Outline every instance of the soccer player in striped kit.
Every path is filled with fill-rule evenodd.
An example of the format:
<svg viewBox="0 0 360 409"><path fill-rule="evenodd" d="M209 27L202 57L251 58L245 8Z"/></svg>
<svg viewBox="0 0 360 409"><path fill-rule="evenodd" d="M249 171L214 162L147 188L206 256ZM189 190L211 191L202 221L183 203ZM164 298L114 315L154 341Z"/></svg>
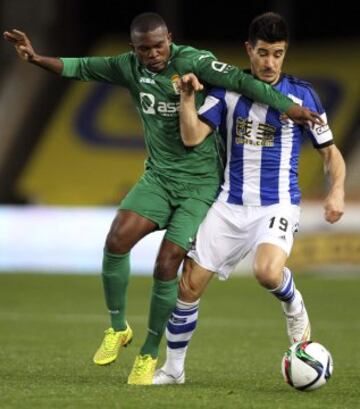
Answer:
<svg viewBox="0 0 360 409"><path fill-rule="evenodd" d="M293 237L298 228L301 194L298 185L298 164L302 133L306 133L323 159L325 168L330 177L330 188L324 204L325 218L330 224L339 220L344 210L344 191L345 165L341 154L334 143L332 133L327 124L326 114L317 95L310 84L281 72L288 44L288 33L287 24L280 15L269 12L256 17L249 27L249 40L245 43L251 66L251 73L259 79L274 86L277 90L322 116L324 124L307 128L297 125L269 106L255 102L243 95L220 88L212 89L200 109L196 111L194 100L195 91L202 89L202 85L192 73L181 78L181 90L180 123L183 141L186 146L196 146L202 143L214 129L219 129L225 141L227 154L227 161L220 193L200 226L194 247L189 253L181 281L178 301L167 327L167 359L163 367L155 372L153 384L179 384L185 382L184 362L188 345L197 324L199 298L215 273L221 279L226 279L239 261L243 259L250 251L254 251L253 272L259 283L280 301L285 315L290 343L310 339L310 323L301 293L296 289L292 273L285 265L293 244Z"/></svg>

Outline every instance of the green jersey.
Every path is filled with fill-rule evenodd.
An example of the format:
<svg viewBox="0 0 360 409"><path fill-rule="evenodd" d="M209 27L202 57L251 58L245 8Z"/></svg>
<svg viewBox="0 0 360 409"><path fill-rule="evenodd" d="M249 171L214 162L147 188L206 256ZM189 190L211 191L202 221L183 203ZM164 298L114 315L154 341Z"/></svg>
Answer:
<svg viewBox="0 0 360 409"><path fill-rule="evenodd" d="M250 75L233 66L217 61L212 53L186 46L178 46L172 43L170 57L166 68L159 73L151 72L141 65L135 53L131 52L109 57L62 58L64 66L62 76L87 81L100 81L126 87L130 92L142 120L146 147L148 152L147 167L159 174L182 182L199 184L210 183L219 183L221 176L221 172L216 145L217 134L214 132L199 145L194 147L185 147L181 139L178 114L180 102L180 96L176 84L177 79L184 74L193 72L203 84L210 86L219 86L243 94L252 99L270 106L282 112L287 110L293 103L290 99L279 93L269 85L255 79ZM196 102L198 108L205 98L205 91L197 93Z"/></svg>

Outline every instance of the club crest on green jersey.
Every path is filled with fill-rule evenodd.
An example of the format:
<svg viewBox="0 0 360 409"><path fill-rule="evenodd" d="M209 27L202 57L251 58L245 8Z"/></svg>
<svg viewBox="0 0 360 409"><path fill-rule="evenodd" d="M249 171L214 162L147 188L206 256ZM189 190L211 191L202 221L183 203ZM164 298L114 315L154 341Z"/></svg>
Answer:
<svg viewBox="0 0 360 409"><path fill-rule="evenodd" d="M176 94L180 95L180 90L178 85L177 84L177 83L180 78L181 77L177 74L175 74L171 77L171 81Z"/></svg>

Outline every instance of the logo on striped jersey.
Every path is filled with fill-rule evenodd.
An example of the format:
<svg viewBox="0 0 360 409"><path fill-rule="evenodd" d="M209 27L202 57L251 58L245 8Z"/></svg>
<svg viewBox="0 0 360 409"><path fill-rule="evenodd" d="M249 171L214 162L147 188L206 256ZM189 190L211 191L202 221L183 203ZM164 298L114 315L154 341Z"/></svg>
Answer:
<svg viewBox="0 0 360 409"><path fill-rule="evenodd" d="M246 144L250 145L271 147L274 146L274 139L276 130L275 126L265 123L256 123L254 124L252 119L247 118L237 117L236 120L236 131L235 144Z"/></svg>

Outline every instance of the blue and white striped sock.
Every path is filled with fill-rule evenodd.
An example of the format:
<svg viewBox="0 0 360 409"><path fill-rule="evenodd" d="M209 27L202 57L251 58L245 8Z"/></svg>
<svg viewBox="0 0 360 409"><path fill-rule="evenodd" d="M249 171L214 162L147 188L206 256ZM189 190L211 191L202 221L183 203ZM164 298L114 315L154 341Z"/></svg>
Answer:
<svg viewBox="0 0 360 409"><path fill-rule="evenodd" d="M282 306L284 311L287 315L292 315L296 314L301 311L302 307L302 297L299 291L296 289L292 273L287 267L284 267L283 274L283 279L282 284L278 287L269 291L282 302Z"/></svg>
<svg viewBox="0 0 360 409"><path fill-rule="evenodd" d="M197 325L198 313L199 304L200 300L190 303L185 302L178 299L176 306L170 318L166 329L167 347L167 354L166 361L163 367L166 373L170 374L175 377L180 376L184 369L187 348Z"/></svg>

